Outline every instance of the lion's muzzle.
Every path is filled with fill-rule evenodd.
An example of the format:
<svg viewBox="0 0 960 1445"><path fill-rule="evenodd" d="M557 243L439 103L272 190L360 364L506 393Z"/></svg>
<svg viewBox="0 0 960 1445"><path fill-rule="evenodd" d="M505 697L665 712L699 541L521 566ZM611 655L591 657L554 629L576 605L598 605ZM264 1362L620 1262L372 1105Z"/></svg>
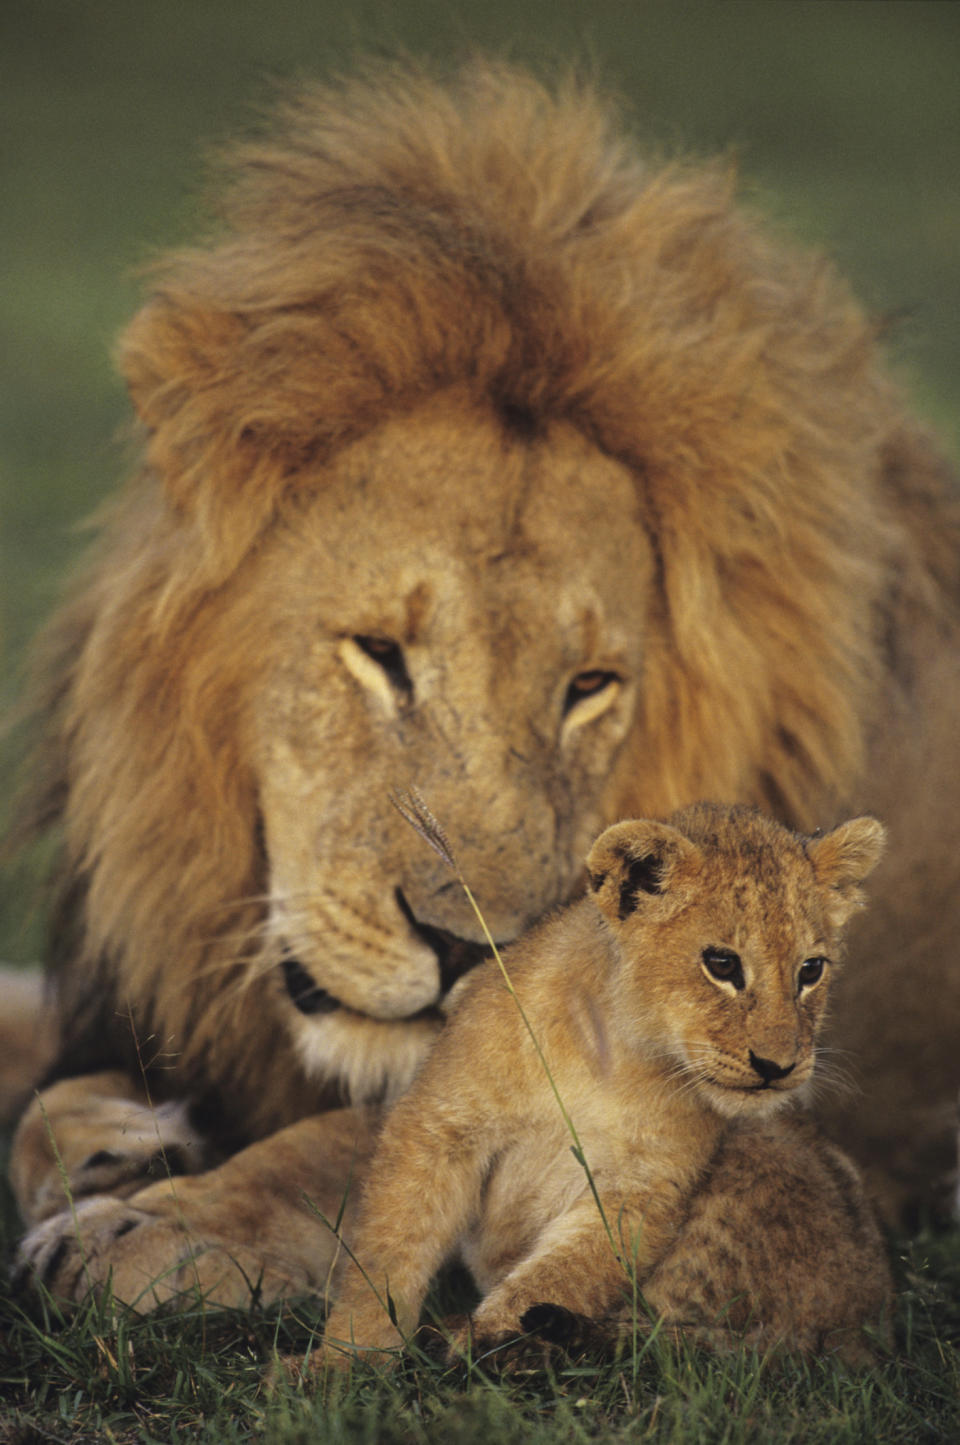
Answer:
<svg viewBox="0 0 960 1445"><path fill-rule="evenodd" d="M294 1006L305 1015L328 1014L341 1006L338 1000L326 990L317 985L298 959L288 953L283 959L281 965L287 992Z"/></svg>
<svg viewBox="0 0 960 1445"><path fill-rule="evenodd" d="M440 975L441 997L445 996L460 978L479 964L492 956L492 950L484 944L464 939L448 930L419 920L413 912L402 891L398 888L395 895L398 906L410 925L434 951L437 957Z"/></svg>
<svg viewBox="0 0 960 1445"><path fill-rule="evenodd" d="M415 1010L409 1017L414 1018L434 1014L439 1018L443 1015L438 1006L458 981L476 966L491 956L491 950L483 944L464 939L448 930L418 920L401 891L397 889L395 894L398 907L411 928L436 954L440 986L438 999L427 1007ZM306 1016L326 1015L347 1007L341 1000L317 983L307 968L288 946L280 965L287 994L296 1009Z"/></svg>

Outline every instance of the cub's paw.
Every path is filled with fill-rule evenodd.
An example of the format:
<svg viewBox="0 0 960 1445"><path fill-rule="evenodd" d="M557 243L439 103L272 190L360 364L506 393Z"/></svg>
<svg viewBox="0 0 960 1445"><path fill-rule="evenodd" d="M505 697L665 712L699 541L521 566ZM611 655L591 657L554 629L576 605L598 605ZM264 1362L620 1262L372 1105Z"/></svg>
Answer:
<svg viewBox="0 0 960 1445"><path fill-rule="evenodd" d="M422 1326L415 1338L417 1345L433 1358L441 1359L452 1365L481 1368L484 1373L499 1376L543 1371L551 1348L543 1339L523 1333L519 1328L497 1329L485 1324L476 1315L470 1318L456 1317L447 1319L439 1326Z"/></svg>
<svg viewBox="0 0 960 1445"><path fill-rule="evenodd" d="M562 1344L566 1342L582 1323L586 1322L584 1318L563 1307L547 1303L540 1303L530 1307L522 1317L521 1324L524 1331L536 1335L553 1343Z"/></svg>
<svg viewBox="0 0 960 1445"><path fill-rule="evenodd" d="M609 1323L595 1320L552 1303L541 1303L533 1306L524 1313L521 1323L524 1331L547 1344L557 1347L570 1356L608 1349L617 1337L617 1329Z"/></svg>
<svg viewBox="0 0 960 1445"><path fill-rule="evenodd" d="M469 1357L472 1350L472 1340L469 1315L464 1314L446 1316L440 1321L425 1321L419 1325L413 1336L412 1342L415 1352L433 1362L439 1364L460 1362Z"/></svg>
<svg viewBox="0 0 960 1445"><path fill-rule="evenodd" d="M435 1356L444 1357L438 1342L442 1339L446 1346L447 1361L480 1365L487 1373L508 1374L539 1372L561 1360L606 1351L616 1339L616 1330L606 1323L596 1321L555 1304L543 1302L530 1306L513 1327L508 1328L504 1320L484 1316L483 1305L471 1319L446 1320L440 1328L432 1328L433 1344L425 1333L431 1327L421 1327L416 1342Z"/></svg>
<svg viewBox="0 0 960 1445"><path fill-rule="evenodd" d="M393 1370L401 1360L400 1352L395 1349L357 1348L322 1343L305 1359L301 1356L277 1356L267 1374L268 1388L275 1389L282 1383L292 1385L309 1393L321 1387L326 1379L339 1375L347 1375L357 1366Z"/></svg>
<svg viewBox="0 0 960 1445"><path fill-rule="evenodd" d="M320 1386L324 1376L323 1367L318 1364L315 1351L306 1359L300 1355L275 1355L266 1370L264 1380L267 1393L275 1393L285 1386L301 1389L308 1393Z"/></svg>

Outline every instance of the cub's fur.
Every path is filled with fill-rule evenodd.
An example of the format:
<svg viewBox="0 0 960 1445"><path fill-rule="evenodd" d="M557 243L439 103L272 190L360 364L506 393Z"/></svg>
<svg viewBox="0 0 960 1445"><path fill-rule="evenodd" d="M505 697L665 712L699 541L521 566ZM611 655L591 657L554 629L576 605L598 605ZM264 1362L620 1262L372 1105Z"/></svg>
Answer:
<svg viewBox="0 0 960 1445"><path fill-rule="evenodd" d="M859 886L880 857L884 829L862 816L817 839L793 834L751 809L698 805L664 822L631 821L608 828L588 855L591 894L523 939L507 956L511 981L584 1150L603 1216L517 1005L494 966L473 981L417 1082L388 1118L368 1179L352 1265L328 1321L321 1361L343 1365L356 1349L380 1358L414 1329L430 1279L443 1261L459 1250L485 1295L471 1322L475 1337L488 1342L537 1322L547 1304L596 1318L617 1310L635 1277L652 1308L710 1341L735 1329L757 1345L862 1356L861 1325L883 1326L891 1289L883 1249L852 1164L818 1137L794 1106L809 1095L815 1049L844 923L861 902ZM396 1329L383 1303L389 1294L395 1308Z"/></svg>

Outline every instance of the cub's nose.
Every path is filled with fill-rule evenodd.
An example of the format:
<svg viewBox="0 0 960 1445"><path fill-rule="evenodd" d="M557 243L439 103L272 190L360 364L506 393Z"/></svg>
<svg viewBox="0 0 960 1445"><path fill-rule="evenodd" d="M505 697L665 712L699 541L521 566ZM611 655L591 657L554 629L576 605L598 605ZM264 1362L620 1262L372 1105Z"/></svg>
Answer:
<svg viewBox="0 0 960 1445"><path fill-rule="evenodd" d="M749 1056L751 1066L764 1082L768 1084L785 1078L795 1069L795 1063L784 1067L769 1059L759 1057L751 1049Z"/></svg>

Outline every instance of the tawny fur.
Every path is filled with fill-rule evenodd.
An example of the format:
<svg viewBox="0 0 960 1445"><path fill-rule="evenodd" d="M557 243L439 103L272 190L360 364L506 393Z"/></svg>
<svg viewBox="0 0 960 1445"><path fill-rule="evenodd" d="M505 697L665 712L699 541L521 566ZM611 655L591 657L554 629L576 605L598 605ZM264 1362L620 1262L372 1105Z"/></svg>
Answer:
<svg viewBox="0 0 960 1445"><path fill-rule="evenodd" d="M24 830L61 829L60 901L54 924L62 1045L54 1077L76 1080L61 1117L28 1115L21 1140L51 1126L62 1143L79 1111L107 1151L124 1155L115 1106L150 1096L200 1104L214 1159L302 1124L312 1140L323 1109L401 1093L437 1035L447 986L425 926L474 943L480 934L460 895L388 804L388 790L417 782L455 839L469 878L504 941L574 893L585 846L603 824L628 813L660 815L706 794L756 803L807 830L868 807L890 820L893 845L873 923L855 945L872 964L840 981L833 1041L855 1086L830 1122L872 1168L889 1213L935 1195L952 1161L960 987L953 946L960 851L957 606L958 515L943 465L881 373L874 330L828 265L773 238L735 199L727 166L647 163L604 101L573 81L549 90L513 68L481 61L442 83L410 67L382 68L293 97L270 134L233 151L216 235L157 266L152 295L121 341L119 359L141 421L143 468L104 515L95 554L36 651L39 746ZM124 1260L166 1267L118 1202L96 1245L122 1291ZM229 1246L236 1206L215 1170L195 1176L210 1244ZM290 1005L280 968L291 949L315 984L343 1006L307 1016ZM18 1172L24 1217L39 1219L60 1185L47 1148L30 1149L46 1166ZM128 1083L107 1105L83 1076L121 1069ZM107 1182L78 1167L73 1192Z"/></svg>
<svg viewBox="0 0 960 1445"><path fill-rule="evenodd" d="M861 901L859 886L880 857L884 830L871 818L858 818L813 841L788 832L757 813L702 805L674 815L669 826L643 821L616 825L601 836L587 860L592 894L508 950L504 962L516 996L493 969L471 983L413 1088L388 1116L366 1183L356 1239L314 1368L347 1365L356 1353L379 1361L415 1329L430 1280L444 1260L461 1253L485 1295L471 1321L478 1350L529 1327L528 1313L552 1306L597 1318L624 1306L636 1283L670 1327L692 1326L710 1344L737 1334L764 1348L838 1351L851 1360L867 1356L863 1325L889 1330L890 1273L853 1165L798 1121L790 1106L808 1092L832 972L839 961L841 928ZM591 1177L572 1153L581 1144Z"/></svg>

